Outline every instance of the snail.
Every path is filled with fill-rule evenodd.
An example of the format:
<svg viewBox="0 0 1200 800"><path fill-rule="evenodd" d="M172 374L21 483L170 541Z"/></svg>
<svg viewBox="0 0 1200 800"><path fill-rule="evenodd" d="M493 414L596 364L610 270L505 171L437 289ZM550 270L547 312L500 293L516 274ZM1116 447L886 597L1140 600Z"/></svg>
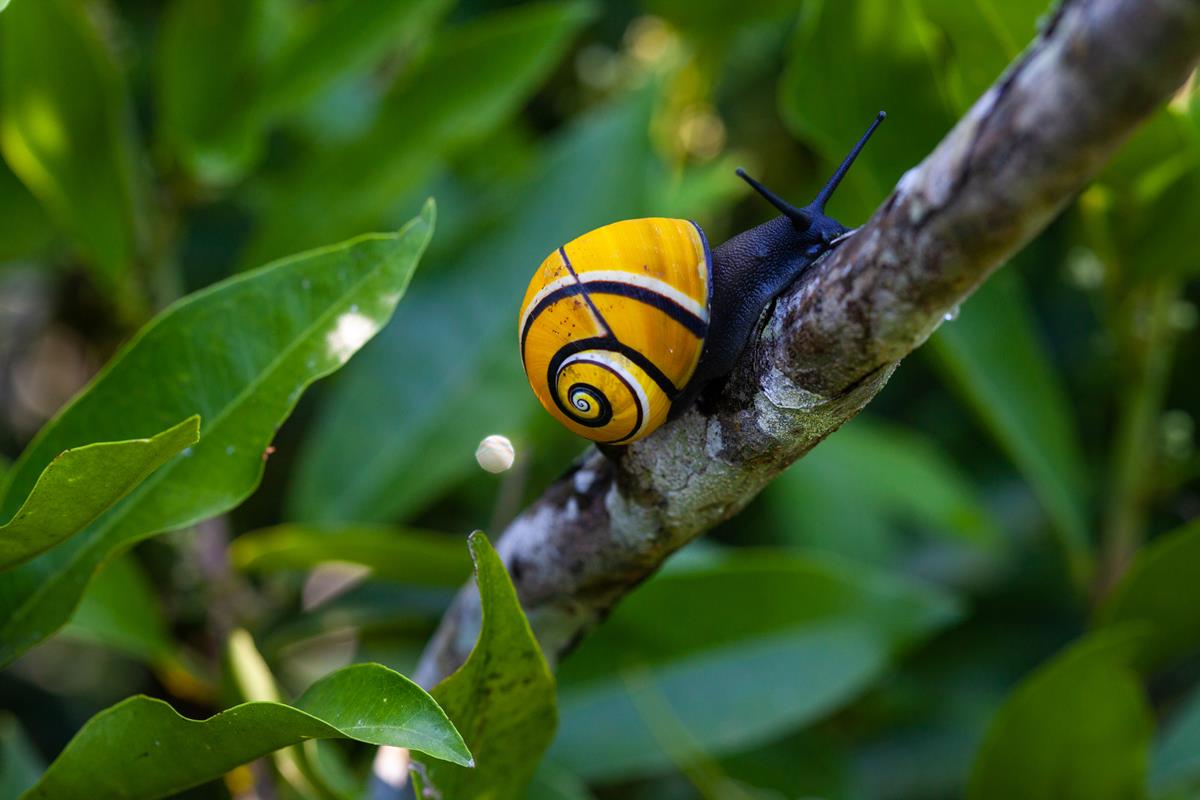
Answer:
<svg viewBox="0 0 1200 800"><path fill-rule="evenodd" d="M826 204L885 115L881 111L812 202L795 208L739 168L736 173L782 214L776 218L737 235L713 251L699 225L686 219L646 218L614 222L585 234L552 252L533 275L519 313L518 326L521 360L532 389L547 411L573 432L604 445L623 445L638 441L690 406L704 387L732 370L765 307L849 230L823 212Z"/></svg>

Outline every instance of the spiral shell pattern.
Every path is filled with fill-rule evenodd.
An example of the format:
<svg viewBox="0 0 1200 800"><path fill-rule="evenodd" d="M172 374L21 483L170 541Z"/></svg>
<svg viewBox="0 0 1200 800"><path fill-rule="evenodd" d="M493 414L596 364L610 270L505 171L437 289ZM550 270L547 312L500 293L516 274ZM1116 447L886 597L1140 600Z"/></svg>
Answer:
<svg viewBox="0 0 1200 800"><path fill-rule="evenodd" d="M664 218L647 218L614 223L590 232L549 254L533 277L518 316L521 356L528 380L542 405L570 430L589 439L607 444L627 444L646 436L666 420L671 404L695 372L708 330L711 296L711 256L703 233L694 222Z"/></svg>

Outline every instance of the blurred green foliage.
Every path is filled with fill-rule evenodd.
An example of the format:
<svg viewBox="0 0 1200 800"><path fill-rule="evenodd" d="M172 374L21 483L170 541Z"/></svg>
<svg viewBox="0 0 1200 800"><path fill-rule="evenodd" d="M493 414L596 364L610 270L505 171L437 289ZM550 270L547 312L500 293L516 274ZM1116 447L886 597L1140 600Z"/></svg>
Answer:
<svg viewBox="0 0 1200 800"><path fill-rule="evenodd" d="M384 735L383 683L418 699L434 729L454 733L403 678L471 566L465 534L479 528L494 535L582 450L538 408L518 365L512 325L530 272L551 249L605 222L648 214L697 218L714 243L768 216L731 173L741 163L790 198L808 197L877 109L891 114L830 209L849 226L861 222L1034 37L1047 0L814 0L547 2L476 0L0 0L0 561L0 798L27 790L78 735L39 786L104 777L166 790L208 780L185 797L384 798L398 768L363 742L420 743ZM1200 573L1200 468L1195 428L1200 392L1200 263L1191 223L1200 212L1200 95L1189 85L1134 136L1059 220L993 277L902 367L870 409L771 484L750 507L638 589L559 666L556 704L498 558L480 535L473 546L486 611L495 615L466 669L434 692L474 753L511 763L498 796L546 799L823 797L829 800L1048 797L1177 800L1200 795L1200 609L1189 599ZM471 454L493 432L515 442L518 463L501 477L481 472ZM474 798L495 765L468 772L429 763L426 777ZM176 731L181 738L148 769L131 767L128 746ZM200 441L146 439L199 414ZM230 708L249 726L234 737L198 720ZM222 756L202 765L188 757L208 743ZM343 736L361 743L300 742L300 735ZM53 523L31 528L22 505Z"/></svg>

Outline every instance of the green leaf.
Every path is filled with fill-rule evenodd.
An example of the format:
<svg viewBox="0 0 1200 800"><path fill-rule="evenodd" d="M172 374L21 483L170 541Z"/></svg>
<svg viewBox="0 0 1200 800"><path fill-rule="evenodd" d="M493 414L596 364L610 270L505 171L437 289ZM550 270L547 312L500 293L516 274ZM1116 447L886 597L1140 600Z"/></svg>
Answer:
<svg viewBox="0 0 1200 800"><path fill-rule="evenodd" d="M15 798L35 783L44 770L44 764L15 717L0 711L0 797ZM0 11L4 7L0 2Z"/></svg>
<svg viewBox="0 0 1200 800"><path fill-rule="evenodd" d="M1086 518L1087 472L1072 410L1065 389L1036 331L1036 323L1018 274L1010 267L992 276L965 305L956 319L943 325L929 341L939 370L982 421L1031 486L1053 524L1074 576L1080 580L1089 572L1091 560Z"/></svg>
<svg viewBox="0 0 1200 800"><path fill-rule="evenodd" d="M459 539L441 534L411 529L361 525L317 525L311 526L286 524L248 533L237 538L230 547L230 559L237 568L250 572L272 572L286 570L309 570L328 562L345 562L369 567L373 577L408 584L438 586L459 586L469 573L470 563Z"/></svg>
<svg viewBox="0 0 1200 800"><path fill-rule="evenodd" d="M38 202L12 172L0 157L0 263L33 256L51 240L53 233L52 223Z"/></svg>
<svg viewBox="0 0 1200 800"><path fill-rule="evenodd" d="M430 29L451 4L453 0L332 0L310 16L301 30L273 63L264 79L264 89L258 102L258 114L272 118L299 109L338 81L367 71L391 51L409 47L428 35Z"/></svg>
<svg viewBox="0 0 1200 800"><path fill-rule="evenodd" d="M554 679L527 622L504 565L482 532L475 532L469 540L482 607L482 622L478 641L464 664L432 690L433 696L463 734L475 758L475 769L469 770L443 763L426 763L426 780L445 798L492 798L496 800L520 799L553 735L557 719Z"/></svg>
<svg viewBox="0 0 1200 800"><path fill-rule="evenodd" d="M905 171L922 161L955 121L935 32L921 15L914 0L863 0L854 3L829 0L807 4L779 90L782 117L795 135L811 143L829 163L838 163L878 112L904 100L857 161L834 205L857 201L846 218L857 218L871 212Z"/></svg>
<svg viewBox="0 0 1200 800"><path fill-rule="evenodd" d="M265 450L309 383L340 368L390 318L431 235L435 210L430 202L421 215L396 234L363 236L345 244L296 256L216 285L178 302L143 329L74 401L39 433L12 470L0 512L10 512L51 458L60 451L98 438L129 439L199 410L204 420L200 442L162 467L81 534L16 569L0 575L0 663L8 661L64 624L98 565L135 542L160 531L181 527L233 508L255 489L263 473Z"/></svg>
<svg viewBox="0 0 1200 800"><path fill-rule="evenodd" d="M1200 785L1200 687L1196 687L1170 716L1155 747L1151 764L1150 786L1155 797L1164 797L1179 791L1179 797L1192 797Z"/></svg>
<svg viewBox="0 0 1200 800"><path fill-rule="evenodd" d="M182 161L185 168L203 182L226 183L238 177L259 154L262 143L257 119L251 113L260 77L270 56L260 44L270 20L265 0L175 0L168 7L161 24L157 45L156 94L160 137Z"/></svg>
<svg viewBox="0 0 1200 800"><path fill-rule="evenodd" d="M268 129L286 115L299 109L336 82L366 72L391 50L410 44L425 34L447 5L447 0L400 2L388 0L340 0L311 7L290 35L282 36L271 4L262 0L176 0L165 17L159 43L158 95L164 136L192 173L205 182L228 183L240 177L260 157ZM214 50L222 53L222 59L212 59Z"/></svg>
<svg viewBox="0 0 1200 800"><path fill-rule="evenodd" d="M26 561L80 532L163 464L199 438L200 418L194 416L150 438L93 444L66 450L54 458L41 474L29 495L8 522L0 526L0 572Z"/></svg>
<svg viewBox="0 0 1200 800"><path fill-rule="evenodd" d="M137 257L140 243L138 190L134 186L135 150L127 91L117 65L84 10L84 5L73 0L43 0L17 3L0 18L0 150L15 173L85 251L101 287L123 299L129 269Z"/></svg>
<svg viewBox="0 0 1200 800"><path fill-rule="evenodd" d="M90 642L126 653L150 665L165 667L173 663L176 650L159 601L148 579L131 555L125 555L110 562L102 568L92 581L63 632L64 636Z"/></svg>
<svg viewBox="0 0 1200 800"><path fill-rule="evenodd" d="M245 260L253 264L296 247L320 245L378 224L400 198L429 178L440 159L479 141L512 115L559 61L574 36L591 15L591 6L578 2L528 5L495 13L442 34L431 47L427 58L403 75L382 102L374 123L358 137L330 151L308 154L272 188Z"/></svg>
<svg viewBox="0 0 1200 800"><path fill-rule="evenodd" d="M1036 32L1038 19L1050 6L1049 0L973 0L969 3L958 0L918 0L920 11L928 21L939 28L946 38L952 60L948 76L955 108L961 115L997 80L1009 64L1017 58Z"/></svg>
<svg viewBox="0 0 1200 800"><path fill-rule="evenodd" d="M1126 628L1090 635L1038 669L1015 690L993 720L973 766L967 796L969 800L1126 800L1144 796L1144 786L1153 719L1138 678L1129 663L1138 646L1138 633Z"/></svg>
<svg viewBox="0 0 1200 800"><path fill-rule="evenodd" d="M362 664L336 671L311 686L292 706L268 701L246 702L200 722L183 717L164 701L142 696L132 697L96 715L77 733L39 781L23 798L103 797L158 798L210 780L235 767L273 751L311 739L345 738L373 744L405 747L458 764L470 764L470 754L456 730L432 698L407 678L378 664Z"/></svg>
<svg viewBox="0 0 1200 800"><path fill-rule="evenodd" d="M1200 610L1194 604L1181 600L1193 594L1200 571L1200 521L1195 521L1161 537L1139 552L1132 565L1097 614L1097 625L1103 628L1138 622L1148 630L1139 660L1139 665L1149 668L1165 664L1200 647Z"/></svg>
<svg viewBox="0 0 1200 800"><path fill-rule="evenodd" d="M712 757L758 745L828 715L878 679L906 649L953 621L959 615L956 603L946 594L857 565L771 550L730 552L712 563L677 568L657 576L628 597L598 629L559 667L561 730L551 750L552 758L587 779L617 780L659 772L675 765L656 735L657 719L647 719L638 695L653 694L656 706L670 712L672 726L688 732L697 750Z"/></svg>
<svg viewBox="0 0 1200 800"><path fill-rule="evenodd" d="M885 560L905 545L904 528L913 527L924 533L981 549L995 547L1001 538L997 527L975 492L956 467L934 443L914 431L861 416L834 434L768 486L763 495L773 523L788 540L857 557Z"/></svg>
<svg viewBox="0 0 1200 800"><path fill-rule="evenodd" d="M647 90L587 116L550 147L550 154L534 175L512 191L508 205L511 211L491 235L483 238L446 267L419 278L400 316L338 381L319 412L318 421L303 446L287 500L288 514L299 520L389 520L404 517L433 500L451 484L478 469L472 454L482 437L498 432L513 436L534 413L541 413L515 355L515 305L497 302L495 298L520 298L536 266L558 245L611 220L645 215L645 200L638 191L640 167L650 155L649 120L657 95Z"/></svg>

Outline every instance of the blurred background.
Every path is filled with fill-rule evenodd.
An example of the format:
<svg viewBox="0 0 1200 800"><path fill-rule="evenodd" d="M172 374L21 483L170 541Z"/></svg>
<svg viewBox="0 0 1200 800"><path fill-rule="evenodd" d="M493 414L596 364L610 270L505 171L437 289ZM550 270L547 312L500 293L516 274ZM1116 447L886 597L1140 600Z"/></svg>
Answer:
<svg viewBox="0 0 1200 800"><path fill-rule="evenodd" d="M740 165L792 200L805 202L880 107L890 115L829 209L851 227L864 219L1035 35L1045 0L789 0L514 3L462 0L14 0L0 21L0 471L138 328L175 299L282 256L403 224L433 195L439 204L436 236L391 324L341 371L311 389L278 435L260 488L233 513L145 542L104 568L66 629L0 674L0 737L6 757L37 765L53 758L89 715L137 691L167 699L188 716L206 716L239 699L227 671L230 633L247 629L288 696L342 664L375 660L409 674L442 611L470 570L464 535L479 527L494 536L584 449L539 408L521 373L514 334L517 308L533 269L556 246L609 221L648 215L695 218L715 244L773 214L733 174ZM1103 175L904 364L869 409L771 485L745 512L681 554L561 665L559 729L531 798L876 798L906 800L960 797L987 722L1020 678L1081 633L1109 588L1144 542L1200 516L1200 467L1195 428L1200 406L1200 258L1193 221L1200 215L1200 107L1187 87L1128 143ZM1200 723L1195 654L1150 684L1163 742L1183 722ZM371 748L321 744L333 796L354 796L370 768ZM244 796L267 783L281 797L306 796L267 767L188 792L188 798ZM1199 797L1200 767L1151 755L1156 797ZM480 470L473 451L491 433L511 438L518 461L499 477Z"/></svg>

